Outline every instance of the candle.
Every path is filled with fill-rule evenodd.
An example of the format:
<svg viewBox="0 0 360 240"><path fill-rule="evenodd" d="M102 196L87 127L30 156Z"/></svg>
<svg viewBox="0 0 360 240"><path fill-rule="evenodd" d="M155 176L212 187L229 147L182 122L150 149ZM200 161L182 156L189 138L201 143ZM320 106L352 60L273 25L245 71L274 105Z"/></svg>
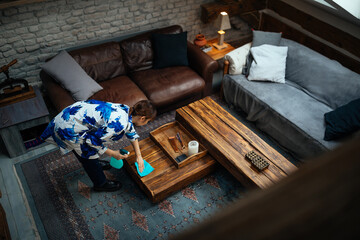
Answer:
<svg viewBox="0 0 360 240"><path fill-rule="evenodd" d="M188 156L190 156L194 154L198 153L199 147L199 143L197 141L193 140L194 141L190 141L188 144Z"/></svg>

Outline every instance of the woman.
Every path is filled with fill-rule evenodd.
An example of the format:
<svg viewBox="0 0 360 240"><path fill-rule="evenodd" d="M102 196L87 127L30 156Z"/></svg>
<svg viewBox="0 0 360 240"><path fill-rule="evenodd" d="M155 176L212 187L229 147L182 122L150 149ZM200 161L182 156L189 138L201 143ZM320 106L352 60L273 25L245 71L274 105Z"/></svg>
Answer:
<svg viewBox="0 0 360 240"><path fill-rule="evenodd" d="M106 154L117 159L123 159L129 156L120 154L119 150L115 150L109 149L106 145L117 141L125 135L132 142L140 172L144 170L144 163L141 154L138 141L139 137L135 130L134 126L141 126L146 124L156 116L156 110L150 101L144 100L140 101L130 108L126 105L99 101L97 100L88 100L75 103L67 107L54 118L49 124L41 136L42 140L49 141L58 145L63 154L73 151L78 160L81 162L86 172L94 184L94 191L115 191L121 189L121 183L107 180L103 172L103 168L99 162L99 155Z"/></svg>

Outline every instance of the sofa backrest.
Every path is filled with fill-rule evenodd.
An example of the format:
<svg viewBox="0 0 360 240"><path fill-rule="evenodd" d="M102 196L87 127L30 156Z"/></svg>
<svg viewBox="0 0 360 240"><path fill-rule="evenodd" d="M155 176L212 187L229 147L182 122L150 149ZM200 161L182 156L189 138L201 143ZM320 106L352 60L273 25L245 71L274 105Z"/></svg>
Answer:
<svg viewBox="0 0 360 240"><path fill-rule="evenodd" d="M68 52L79 64L86 72L86 73L96 81L99 82L117 77L118 76L126 74L126 70L123 61L122 54L120 48L119 43L115 42L109 42L101 44L75 50Z"/></svg>
<svg viewBox="0 0 360 240"><path fill-rule="evenodd" d="M171 26L146 32L141 34L124 40L120 42L120 45L122 52L125 65L128 71L132 72L137 71L144 70L152 68L153 60L153 54L152 41L151 37L153 33L171 34L180 33L183 31L180 25L176 25Z"/></svg>
<svg viewBox="0 0 360 240"><path fill-rule="evenodd" d="M304 90L313 97L334 109L360 97L360 75L343 66L339 62L330 59L319 53L303 45L291 40L282 38L280 45L284 46L288 46L288 53L286 61L286 80L293 82Z"/></svg>

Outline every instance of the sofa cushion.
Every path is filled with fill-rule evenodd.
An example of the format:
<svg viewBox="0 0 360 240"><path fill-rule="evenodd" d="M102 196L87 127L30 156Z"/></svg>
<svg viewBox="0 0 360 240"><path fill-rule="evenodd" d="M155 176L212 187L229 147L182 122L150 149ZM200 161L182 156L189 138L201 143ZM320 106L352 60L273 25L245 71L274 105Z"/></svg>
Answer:
<svg viewBox="0 0 360 240"><path fill-rule="evenodd" d="M187 32L183 32L176 34L162 34L156 33L152 34L152 41L154 53L153 68L161 68L175 66L188 66L187 47Z"/></svg>
<svg viewBox="0 0 360 240"><path fill-rule="evenodd" d="M359 98L360 94L360 75L346 68L336 61L332 60L305 46L291 40L286 39L282 39L281 45L289 47L286 68L286 79L295 84L292 85L305 91L313 97L334 109L346 104L355 99Z"/></svg>
<svg viewBox="0 0 360 240"><path fill-rule="evenodd" d="M271 45L278 46L281 40L282 33L270 32L260 31L254 30L252 31L253 35L253 39L251 47L255 47L263 45L263 44L267 44ZM247 76L250 72L251 65L253 60L251 53L249 53L247 57L245 66L242 73Z"/></svg>
<svg viewBox="0 0 360 240"><path fill-rule="evenodd" d="M171 67L160 69L152 69L141 71L135 72L131 74L131 78L140 88L145 94L152 103L158 108L160 108L166 105L174 103L177 101L190 96L194 94L202 91L205 86L204 80L196 73L188 67L184 66L179 66L175 67Z"/></svg>
<svg viewBox="0 0 360 240"><path fill-rule="evenodd" d="M81 101L86 100L92 95L102 89L100 85L89 76L87 74L81 67L66 51L62 51L56 56L42 66L42 69L60 84L64 88L71 93L72 97L77 101Z"/></svg>
<svg viewBox="0 0 360 240"><path fill-rule="evenodd" d="M257 126L262 130L278 141L281 145L287 148L299 158L309 158L321 153L327 149L332 149L340 144L335 141L327 141L323 140L325 128L324 113L331 111L330 107L316 100L301 90L293 87L286 82L285 84L280 84L268 82L256 82L248 81L244 75L226 75L223 82L224 96L227 102L234 107L243 111L247 114L247 119L251 121L255 121Z"/></svg>
<svg viewBox="0 0 360 240"><path fill-rule="evenodd" d="M236 49L225 55L225 59L229 61L229 74L233 74L231 75L238 74L242 74L242 70L246 63L247 55L249 54L251 46L252 42L245 44L242 46Z"/></svg>
<svg viewBox="0 0 360 240"><path fill-rule="evenodd" d="M76 50L70 51L69 53L79 64L87 73L91 77L98 82L100 82L117 77L118 76L126 74L125 67L123 63L122 56L120 48L119 43L113 42L109 42L103 44L87 47Z"/></svg>
<svg viewBox="0 0 360 240"><path fill-rule="evenodd" d="M324 114L325 119L326 127L324 138L324 140L332 140L342 138L347 136L359 130L360 128L360 98L345 105L340 107L333 111Z"/></svg>
<svg viewBox="0 0 360 240"><path fill-rule="evenodd" d="M123 58L127 69L131 72L144 70L152 68L153 64L153 52L152 41L151 37L153 33L169 34L173 34L182 32L181 26L176 25L168 27L154 30L153 30L124 40L120 42L120 46L123 54Z"/></svg>
<svg viewBox="0 0 360 240"><path fill-rule="evenodd" d="M253 38L252 47L261 46L259 45L267 44L271 45L278 46L281 40L282 33L273 32L269 32L263 31L253 30Z"/></svg>
<svg viewBox="0 0 360 240"><path fill-rule="evenodd" d="M280 83L285 83L285 72L287 52L288 48L283 46L276 46L265 44L250 49L251 53L254 59L251 65L250 72L247 80L260 81L268 81Z"/></svg>
<svg viewBox="0 0 360 240"><path fill-rule="evenodd" d="M129 77L125 76L121 76L105 81L101 82L100 85L104 88L89 98L91 99L125 104L129 106L133 106L137 102L141 100L147 100L147 98L144 94L138 87Z"/></svg>

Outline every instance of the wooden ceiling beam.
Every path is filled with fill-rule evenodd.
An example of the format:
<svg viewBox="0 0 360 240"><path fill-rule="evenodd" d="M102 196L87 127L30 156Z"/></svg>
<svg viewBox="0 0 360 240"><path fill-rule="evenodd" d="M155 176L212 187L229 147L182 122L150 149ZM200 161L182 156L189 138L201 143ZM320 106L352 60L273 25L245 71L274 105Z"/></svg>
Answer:
<svg viewBox="0 0 360 240"><path fill-rule="evenodd" d="M293 40L306 46L326 56L331 59L337 60L339 62L344 66L360 74L360 62L349 56L328 45L323 42L318 40L295 28L282 21L274 16L268 14L270 13L263 12L260 26L260 29L264 31L277 32L282 32L282 37Z"/></svg>
<svg viewBox="0 0 360 240"><path fill-rule="evenodd" d="M326 40L339 47L344 49L358 57L360 57L360 48L358 47L360 44L360 40L354 36L319 19L284 2L285 1L273 0L268 0L268 4L267 8L272 10L281 16L290 20L298 24L303 28L308 31Z"/></svg>
<svg viewBox="0 0 360 240"><path fill-rule="evenodd" d="M228 0L219 1L205 4L201 4L201 18L204 23L209 23L215 20L218 15L223 11L227 12L230 16L234 15L238 15L250 24L250 26L257 28L259 23L259 10L266 9L266 0L248 0L236 1Z"/></svg>

